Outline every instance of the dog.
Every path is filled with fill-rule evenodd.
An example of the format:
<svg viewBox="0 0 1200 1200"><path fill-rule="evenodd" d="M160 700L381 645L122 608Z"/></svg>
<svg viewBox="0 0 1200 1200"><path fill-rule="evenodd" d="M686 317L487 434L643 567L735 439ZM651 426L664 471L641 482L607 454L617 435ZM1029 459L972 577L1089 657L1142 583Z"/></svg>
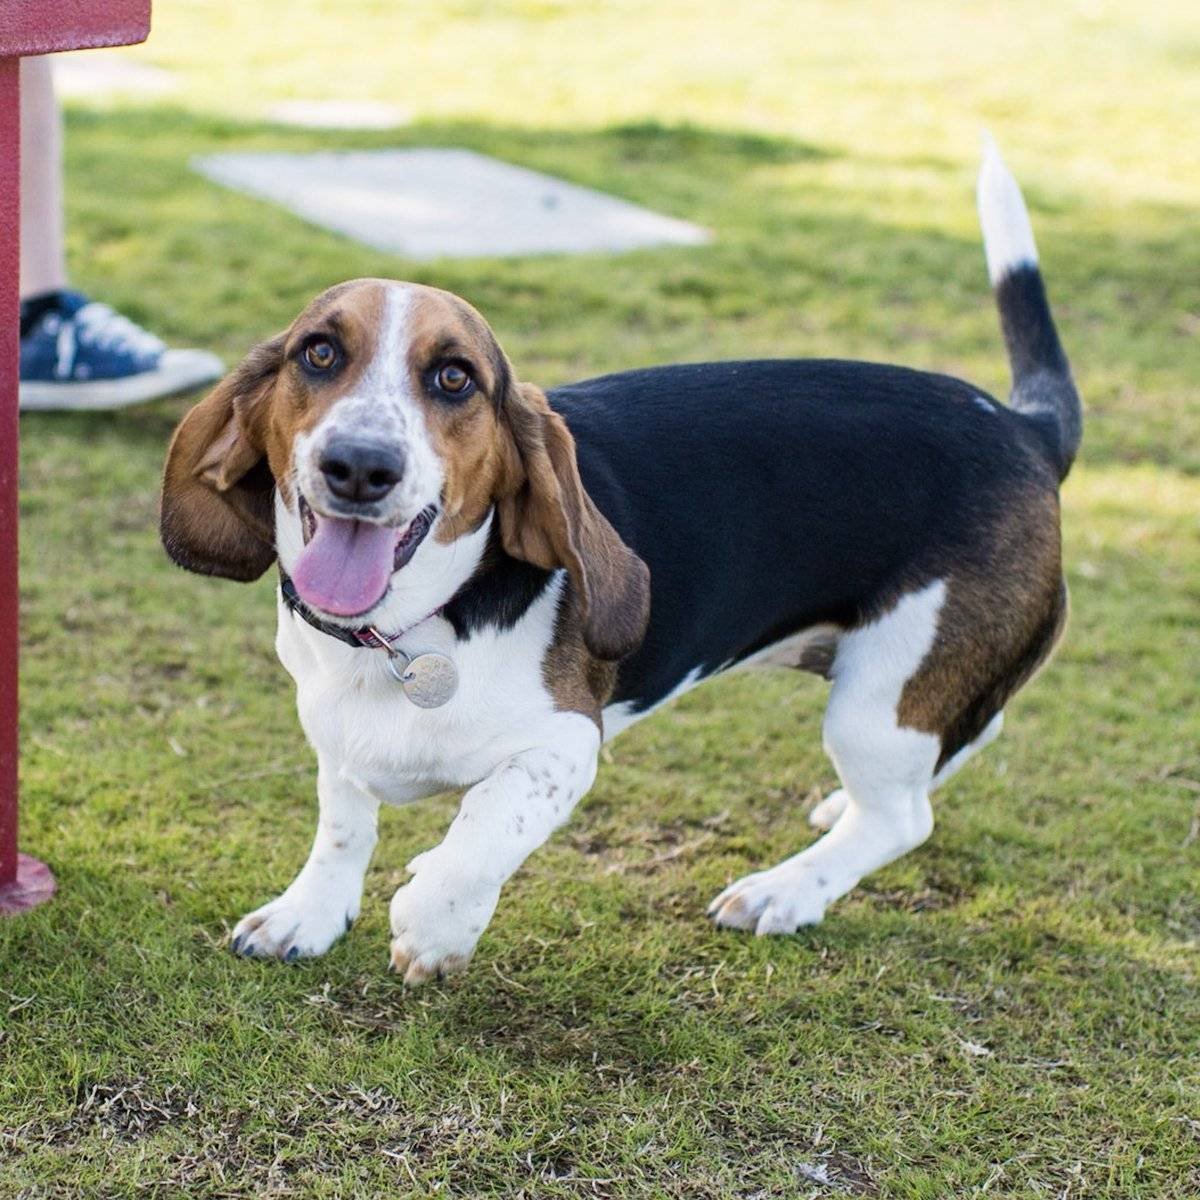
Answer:
<svg viewBox="0 0 1200 1200"><path fill-rule="evenodd" d="M1081 405L1048 306L1027 211L1017 183L990 142L979 173L978 198L987 261L1014 381L1007 407L962 380L895 366L825 359L724 362L634 370L544 391L520 381L485 320L461 298L427 287L375 279L343 283L315 298L286 331L259 346L181 421L168 450L161 501L161 537L172 560L193 572L248 581L279 565L277 654L296 683L300 721L317 755L319 820L311 855L289 888L233 928L234 952L289 961L323 954L357 918L380 803L401 804L449 789L466 789L444 840L408 863L412 878L391 899L391 965L411 985L465 968L513 872L563 823L594 780L601 743L696 684L731 668L773 664L816 672L832 681L822 737L842 784L810 816L825 834L787 860L728 885L707 910L718 926L782 935L814 923L865 876L925 841L933 827L930 793L999 733L1005 703L1051 653L1066 620L1058 490L1081 442Z"/></svg>

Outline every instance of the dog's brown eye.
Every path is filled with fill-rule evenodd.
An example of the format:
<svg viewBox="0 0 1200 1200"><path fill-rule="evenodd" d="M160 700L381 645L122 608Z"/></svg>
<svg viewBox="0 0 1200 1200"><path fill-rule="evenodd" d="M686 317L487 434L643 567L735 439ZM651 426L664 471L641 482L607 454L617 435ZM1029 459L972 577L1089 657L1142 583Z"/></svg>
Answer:
<svg viewBox="0 0 1200 1200"><path fill-rule="evenodd" d="M326 340L320 339L312 342L307 345L304 352L306 363L316 370L323 371L330 369L334 364L337 358L337 352L332 343Z"/></svg>
<svg viewBox="0 0 1200 1200"><path fill-rule="evenodd" d="M471 381L469 374L462 368L454 364L446 364L439 369L436 376L436 384L442 391L454 395L461 395L469 388Z"/></svg>

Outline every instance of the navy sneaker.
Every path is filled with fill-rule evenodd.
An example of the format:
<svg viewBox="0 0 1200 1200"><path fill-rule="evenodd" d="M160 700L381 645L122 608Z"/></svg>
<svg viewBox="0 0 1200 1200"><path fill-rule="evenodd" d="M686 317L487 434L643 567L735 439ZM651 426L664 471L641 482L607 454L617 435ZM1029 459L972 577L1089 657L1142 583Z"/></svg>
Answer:
<svg viewBox="0 0 1200 1200"><path fill-rule="evenodd" d="M215 355L202 350L170 350L164 343L112 309L77 292L61 290L21 302L19 403L22 410L102 410L140 403L211 383L222 376L225 367Z"/></svg>

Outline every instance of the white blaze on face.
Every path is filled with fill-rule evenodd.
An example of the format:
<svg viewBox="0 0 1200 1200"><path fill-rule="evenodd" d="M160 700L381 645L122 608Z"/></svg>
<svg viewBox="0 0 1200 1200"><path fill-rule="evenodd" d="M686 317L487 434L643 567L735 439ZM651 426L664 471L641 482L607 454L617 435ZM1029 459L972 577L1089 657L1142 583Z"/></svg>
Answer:
<svg viewBox="0 0 1200 1200"><path fill-rule="evenodd" d="M293 454L298 485L309 504L322 509L330 496L319 468L320 457L333 439L347 437L357 441L378 441L400 452L405 463L403 477L372 517L383 524L402 527L426 506L439 501L445 471L430 439L417 387L410 370L410 309L414 299L412 289L402 284L387 284L378 340L373 357L366 366L352 392L337 401L326 416L311 432L297 437Z"/></svg>

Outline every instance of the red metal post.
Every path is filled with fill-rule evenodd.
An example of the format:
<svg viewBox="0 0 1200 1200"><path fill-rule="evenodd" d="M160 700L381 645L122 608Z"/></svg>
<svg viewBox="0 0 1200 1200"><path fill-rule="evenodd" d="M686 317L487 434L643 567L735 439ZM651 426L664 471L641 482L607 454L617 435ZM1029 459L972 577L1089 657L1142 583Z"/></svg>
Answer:
<svg viewBox="0 0 1200 1200"><path fill-rule="evenodd" d="M18 388L19 327L18 310L19 254L19 58L0 58L0 916L25 910L50 897L56 888L53 877L46 865L17 851L18 738Z"/></svg>
<svg viewBox="0 0 1200 1200"><path fill-rule="evenodd" d="M143 0L0 0L0 916L22 911L50 898L56 886L47 866L17 851L18 781L18 481L20 117L19 64L22 56L98 46L130 44L144 40L149 31L150 2Z"/></svg>
<svg viewBox="0 0 1200 1200"><path fill-rule="evenodd" d="M19 58L0 58L0 915L9 915L32 907L53 895L56 885L48 866L17 851L18 784L18 382L19 332L18 306L19 266L19 153L20 147Z"/></svg>
<svg viewBox="0 0 1200 1200"><path fill-rule="evenodd" d="M19 273L19 59L0 59L0 889L13 885L17 874L16 828L17 822L17 752L18 606L17 544L18 422L17 375L11 366L18 358L17 282Z"/></svg>

